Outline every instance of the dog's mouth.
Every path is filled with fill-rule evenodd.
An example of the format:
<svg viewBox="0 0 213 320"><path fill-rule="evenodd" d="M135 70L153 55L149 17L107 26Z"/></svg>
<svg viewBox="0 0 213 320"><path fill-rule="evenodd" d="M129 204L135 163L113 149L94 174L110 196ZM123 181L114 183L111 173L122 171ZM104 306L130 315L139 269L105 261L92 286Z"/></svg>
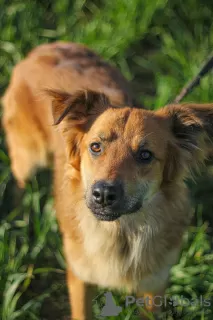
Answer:
<svg viewBox="0 0 213 320"><path fill-rule="evenodd" d="M114 221L120 218L121 216L130 214L135 213L141 209L142 208L142 204L141 202L137 202L134 206L125 210L126 209L122 208L116 210L109 207L101 208L90 208L96 218L101 221Z"/></svg>
<svg viewBox="0 0 213 320"><path fill-rule="evenodd" d="M95 217L99 220L104 221L114 221L118 219L121 215L122 214L114 213L109 214L101 213L94 213Z"/></svg>

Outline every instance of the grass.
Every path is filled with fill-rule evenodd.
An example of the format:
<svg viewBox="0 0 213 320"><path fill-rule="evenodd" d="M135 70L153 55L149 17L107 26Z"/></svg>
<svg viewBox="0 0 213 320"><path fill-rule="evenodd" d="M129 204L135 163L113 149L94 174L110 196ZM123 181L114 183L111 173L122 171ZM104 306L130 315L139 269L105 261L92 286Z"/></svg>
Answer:
<svg viewBox="0 0 213 320"><path fill-rule="evenodd" d="M212 1L184 0L119 0L115 1L91 0L72 0L38 1L0 0L0 28L1 32L0 49L0 92L3 93L9 81L12 68L31 48L39 44L59 39L85 43L119 67L126 77L131 80L134 92L148 108L155 109L172 100L182 87L197 71L200 65L210 53L213 47L213 24L212 19L213 5ZM30 180L24 192L18 189L11 174L9 158L7 154L3 131L0 135L0 319L5 320L64 319L69 312L65 279L65 262L62 254L60 236L54 214L50 171L41 172ZM213 254L212 250L213 202L213 176L211 164L197 178L197 184L188 181L195 212L193 220L184 239L184 246L178 263L171 271L170 283L167 290L168 300L175 296L179 300L183 297L190 299L196 299L202 296L212 303L210 308L200 304L175 308L168 304L162 315L162 319L207 320L213 318ZM210 73L201 83L199 87L188 96L187 101L213 102L213 77ZM120 316L106 319L137 319L135 306L124 310ZM94 303L94 310L97 315L103 302L103 295L100 295ZM123 305L125 295L114 292L114 297L118 305Z"/></svg>

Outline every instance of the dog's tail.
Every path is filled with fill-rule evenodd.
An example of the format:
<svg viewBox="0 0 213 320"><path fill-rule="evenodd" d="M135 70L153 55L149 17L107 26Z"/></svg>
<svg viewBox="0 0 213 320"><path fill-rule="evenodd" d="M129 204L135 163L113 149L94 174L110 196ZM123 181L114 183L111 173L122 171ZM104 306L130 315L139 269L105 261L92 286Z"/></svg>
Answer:
<svg viewBox="0 0 213 320"><path fill-rule="evenodd" d="M29 87L18 74L19 72L18 68L15 68L12 77L11 82L2 100L3 110L2 124L6 134L6 140L11 161L11 169L20 187L24 187L26 180L34 173L36 168L40 167L44 167L48 165L52 149L53 141L53 132L50 124L48 127L46 123L51 123L49 111L45 102L43 103L34 97Z"/></svg>

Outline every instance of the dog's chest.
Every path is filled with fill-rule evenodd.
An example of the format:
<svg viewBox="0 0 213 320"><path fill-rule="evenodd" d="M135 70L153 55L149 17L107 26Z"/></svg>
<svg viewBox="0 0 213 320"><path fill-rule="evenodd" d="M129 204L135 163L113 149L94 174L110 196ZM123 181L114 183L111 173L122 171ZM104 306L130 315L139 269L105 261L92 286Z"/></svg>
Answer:
<svg viewBox="0 0 213 320"><path fill-rule="evenodd" d="M155 240L153 237L145 228L140 230L133 226L129 229L122 232L118 231L116 224L109 230L99 224L94 224L91 220L86 229L83 222L81 226L84 231L84 241L82 254L76 259L69 251L69 263L76 275L86 282L93 283L103 287L126 288L129 290L138 290L142 291L145 288L149 287L155 283L155 287L162 287L162 281L165 282L168 276L170 265L174 263L177 253L170 252L163 256L161 252L165 252L163 247L165 243Z"/></svg>

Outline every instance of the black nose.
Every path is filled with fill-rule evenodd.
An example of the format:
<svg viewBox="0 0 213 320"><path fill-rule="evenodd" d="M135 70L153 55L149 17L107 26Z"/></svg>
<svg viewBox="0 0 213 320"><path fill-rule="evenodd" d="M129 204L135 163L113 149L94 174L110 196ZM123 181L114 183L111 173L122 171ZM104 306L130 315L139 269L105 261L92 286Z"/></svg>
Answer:
<svg viewBox="0 0 213 320"><path fill-rule="evenodd" d="M103 206L110 206L116 203L121 198L122 192L122 187L120 183L118 182L99 181L93 185L92 193L93 199L94 202Z"/></svg>

